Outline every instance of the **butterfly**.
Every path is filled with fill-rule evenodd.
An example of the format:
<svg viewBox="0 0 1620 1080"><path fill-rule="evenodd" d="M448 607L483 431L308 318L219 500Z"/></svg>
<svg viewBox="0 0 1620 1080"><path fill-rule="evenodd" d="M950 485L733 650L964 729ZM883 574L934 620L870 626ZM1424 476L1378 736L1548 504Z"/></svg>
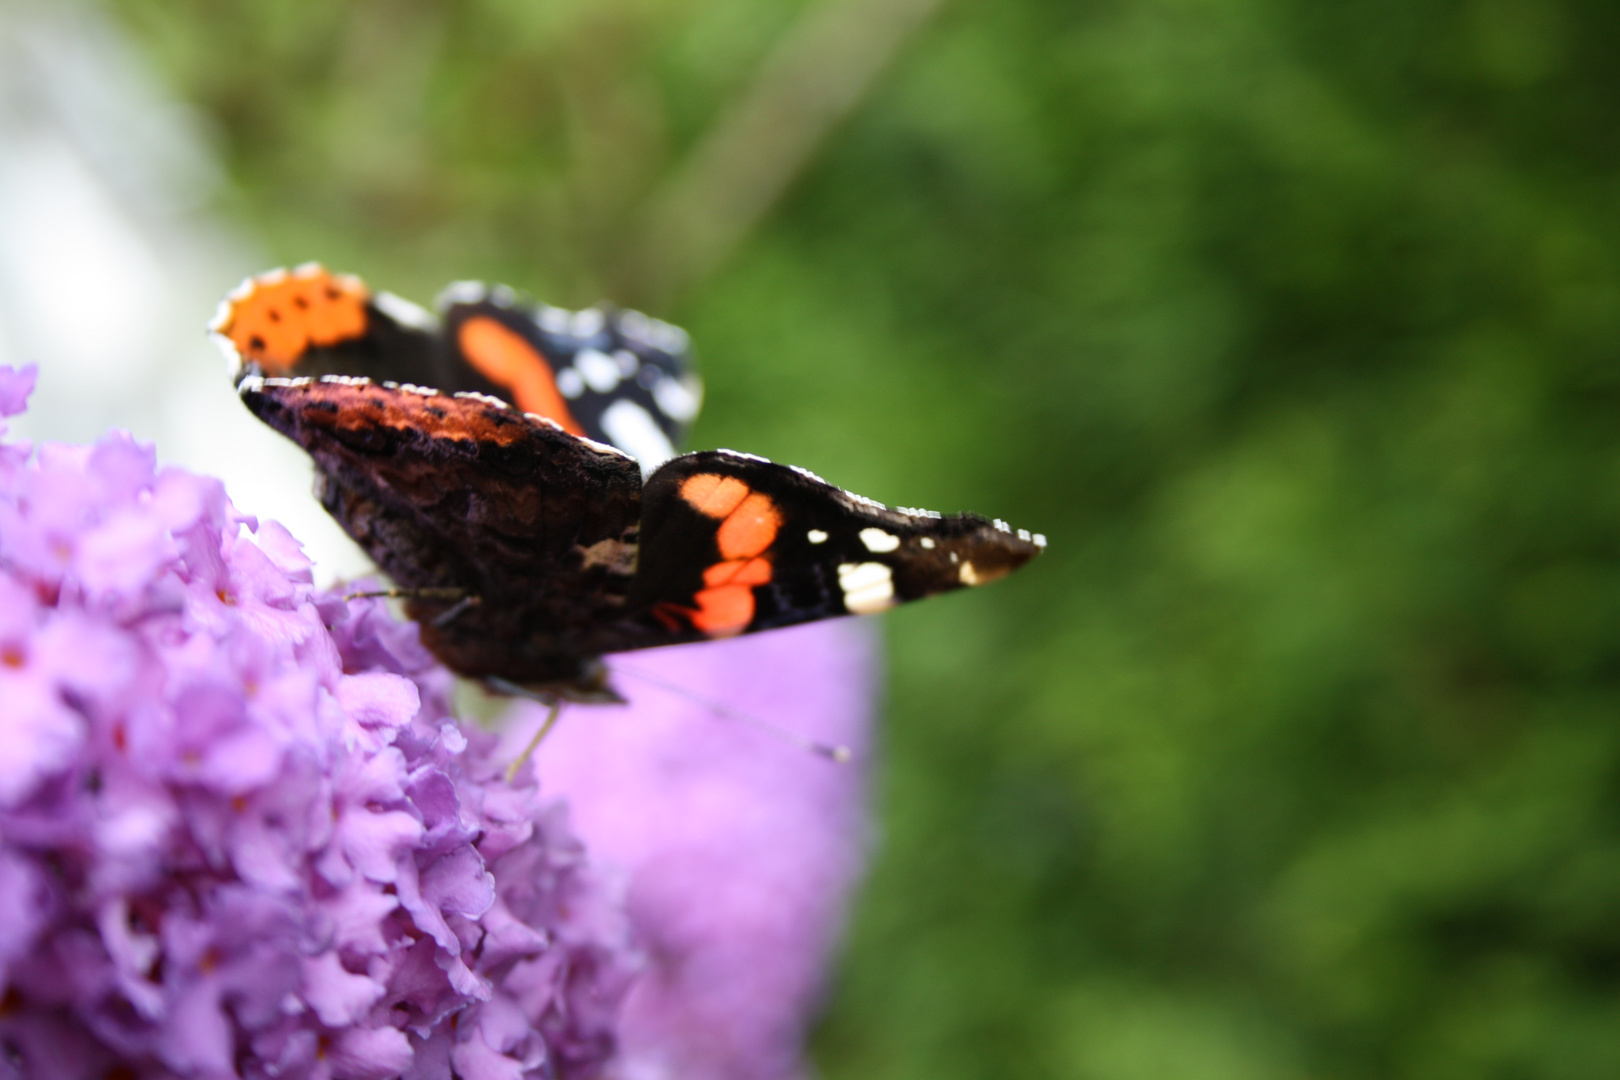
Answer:
<svg viewBox="0 0 1620 1080"><path fill-rule="evenodd" d="M684 331L640 313L603 307L573 311L525 302L509 288L462 282L445 289L434 312L313 264L252 277L226 297L209 329L229 357L240 398L257 417L299 444L316 463L318 498L339 523L397 584L429 650L459 675L573 700L616 700L599 659L603 654L752 633L840 615L877 613L895 604L998 579L1043 551L1045 538L975 515L888 507L828 483L808 470L727 449L675 454L702 400Z"/></svg>

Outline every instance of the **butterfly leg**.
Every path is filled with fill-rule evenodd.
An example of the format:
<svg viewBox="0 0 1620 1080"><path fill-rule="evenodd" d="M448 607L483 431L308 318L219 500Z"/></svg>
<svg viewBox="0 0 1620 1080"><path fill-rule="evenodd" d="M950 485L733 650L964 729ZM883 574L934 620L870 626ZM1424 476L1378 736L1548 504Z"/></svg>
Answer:
<svg viewBox="0 0 1620 1080"><path fill-rule="evenodd" d="M432 625L439 628L446 626L468 609L481 603L482 597L468 593L463 589L455 587L397 588L356 592L341 597L345 602L362 598L380 598L440 601L449 600L455 603L432 620Z"/></svg>
<svg viewBox="0 0 1620 1080"><path fill-rule="evenodd" d="M467 590L457 587L395 588L362 591L345 594L342 598L345 602L356 599L370 598L411 599L461 601L468 599Z"/></svg>
<svg viewBox="0 0 1620 1080"><path fill-rule="evenodd" d="M548 714L536 733L521 753L506 770L505 779L511 784L558 720L563 699L558 695L542 691L531 690L499 677L487 677L484 681L489 688L498 692L535 701L548 707Z"/></svg>
<svg viewBox="0 0 1620 1080"><path fill-rule="evenodd" d="M436 628L443 628L468 609L481 603L482 598L478 596L469 594L464 596L449 608L432 620L432 625Z"/></svg>

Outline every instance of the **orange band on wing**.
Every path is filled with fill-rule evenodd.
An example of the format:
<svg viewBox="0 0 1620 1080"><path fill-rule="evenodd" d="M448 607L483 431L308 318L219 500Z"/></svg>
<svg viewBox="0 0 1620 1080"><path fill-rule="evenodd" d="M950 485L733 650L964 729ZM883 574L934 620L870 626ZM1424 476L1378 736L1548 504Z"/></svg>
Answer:
<svg viewBox="0 0 1620 1080"><path fill-rule="evenodd" d="M334 276L320 267L255 280L246 296L232 302L229 315L218 331L228 336L241 356L259 363L268 375L285 375L294 371L300 359L311 346L326 347L365 335L367 325L366 306L370 294L356 278Z"/></svg>
<svg viewBox="0 0 1620 1080"><path fill-rule="evenodd" d="M748 497L750 490L747 484L735 478L711 473L701 473L688 478L681 484L680 495L694 509L708 517L724 520Z"/></svg>
<svg viewBox="0 0 1620 1080"><path fill-rule="evenodd" d="M774 542L783 520L781 511L768 495L752 491L742 479L713 473L701 473L687 478L680 486L680 496L697 512L720 521L715 538L722 561L704 569L704 587L694 597L695 608L678 608L693 627L712 637L722 637L744 632L755 617L753 587L771 582L772 564L765 554Z"/></svg>
<svg viewBox="0 0 1620 1080"><path fill-rule="evenodd" d="M572 415L556 386L551 366L529 341L487 316L475 316L462 323L458 332L458 344L462 353L472 366L492 382L508 390L521 410L552 419L573 435L585 435L584 431Z"/></svg>
<svg viewBox="0 0 1620 1080"><path fill-rule="evenodd" d="M750 494L727 516L718 529L717 541L722 558L731 559L751 558L767 550L773 542L782 523L782 516L775 504L768 496L755 492Z"/></svg>
<svg viewBox="0 0 1620 1080"><path fill-rule="evenodd" d="M664 602L655 606L651 614L672 632L684 621L711 638L727 637L744 632L753 620L756 611L752 587L771 581L772 568L768 558L728 560L708 567L703 576L705 587L695 594L693 607Z"/></svg>
<svg viewBox="0 0 1620 1080"><path fill-rule="evenodd" d="M769 583L772 575L771 564L768 559L754 558L746 560L732 560L712 565L706 569L703 576L706 588L712 588L729 585L760 585Z"/></svg>
<svg viewBox="0 0 1620 1080"><path fill-rule="evenodd" d="M728 585L701 590L696 597L697 609L690 615L693 626L711 637L724 637L743 632L753 619L755 605L751 588L743 585Z"/></svg>

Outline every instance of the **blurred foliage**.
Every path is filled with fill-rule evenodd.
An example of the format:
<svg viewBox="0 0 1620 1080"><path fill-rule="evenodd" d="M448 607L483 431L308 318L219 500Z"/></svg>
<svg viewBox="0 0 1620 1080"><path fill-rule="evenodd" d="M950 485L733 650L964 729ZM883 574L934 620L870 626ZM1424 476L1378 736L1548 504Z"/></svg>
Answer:
<svg viewBox="0 0 1620 1080"><path fill-rule="evenodd" d="M1050 554L1006 583L887 615L893 665L880 852L815 1050L828 1078L1378 1078L1557 1080L1620 1076L1620 186L1620 7L1598 0L959 0L934 12L718 272L683 283L650 277L649 206L811 8L788 0L116 1L175 88L212 116L236 185L234 210L285 260L319 258L423 301L452 277L497 277L556 301L636 300L694 331L711 392L695 445L731 445L798 463L883 501L984 511L1049 534Z"/></svg>

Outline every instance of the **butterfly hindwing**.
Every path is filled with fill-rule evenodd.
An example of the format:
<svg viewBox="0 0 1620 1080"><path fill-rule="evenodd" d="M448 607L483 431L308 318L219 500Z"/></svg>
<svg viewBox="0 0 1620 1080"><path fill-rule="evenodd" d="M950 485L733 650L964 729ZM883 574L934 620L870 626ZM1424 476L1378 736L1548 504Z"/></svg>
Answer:
<svg viewBox="0 0 1620 1080"><path fill-rule="evenodd" d="M894 510L831 485L808 471L727 450L686 454L667 463L648 479L643 495L638 569L630 593L630 610L663 623L673 633L684 631L704 637L724 637L840 615L873 613L905 601L995 580L1040 552L1045 540L971 514L943 516L924 511Z"/></svg>
<svg viewBox="0 0 1620 1080"><path fill-rule="evenodd" d="M633 573L642 479L636 461L618 450L567 434L551 421L533 419L493 397L391 387L343 376L289 379L251 376L238 387L241 398L260 419L301 445L316 463L321 501L342 526L397 584L411 591L442 590L444 596L414 599L406 609L421 622L424 643L458 672L536 682L573 676L581 658L576 642L584 631L621 618ZM465 597L474 602L441 626L436 618Z"/></svg>

